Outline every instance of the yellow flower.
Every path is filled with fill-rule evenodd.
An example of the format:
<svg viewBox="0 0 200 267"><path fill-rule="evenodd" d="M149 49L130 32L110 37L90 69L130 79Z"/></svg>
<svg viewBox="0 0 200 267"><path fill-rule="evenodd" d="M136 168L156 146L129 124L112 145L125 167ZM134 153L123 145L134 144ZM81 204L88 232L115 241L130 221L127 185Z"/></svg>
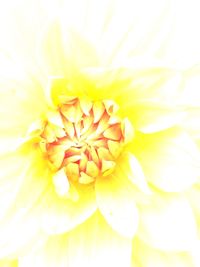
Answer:
<svg viewBox="0 0 200 267"><path fill-rule="evenodd" d="M11 259L18 258L20 267L33 266L51 267L58 266L135 266L198 266L198 241L199 209L197 205L200 167L198 140L199 129L188 129L186 122L191 116L196 98L189 99L187 80L193 73L192 67L189 71L177 69L181 62L174 63L172 59L167 62L163 55L165 39L170 30L173 11L169 1L153 1L156 10L148 11L152 4L145 0L138 3L130 1L89 2L81 1L61 1L48 3L40 1L23 1L13 8L8 4L2 15L5 22L8 17L8 28L1 45L0 104L1 191L0 230L0 258L7 258L4 264L14 264ZM162 32L157 38L149 38L156 32ZM162 25L164 30L157 29L158 25ZM172 63L176 68L169 67Z"/></svg>

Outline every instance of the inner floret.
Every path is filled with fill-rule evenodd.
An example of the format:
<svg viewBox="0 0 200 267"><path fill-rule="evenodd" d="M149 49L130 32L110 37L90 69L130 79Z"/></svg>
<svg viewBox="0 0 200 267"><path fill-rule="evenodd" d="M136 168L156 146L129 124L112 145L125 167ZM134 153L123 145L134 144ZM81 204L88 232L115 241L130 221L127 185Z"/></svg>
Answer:
<svg viewBox="0 0 200 267"><path fill-rule="evenodd" d="M110 100L96 101L90 101L86 99L80 99L76 97L66 97L66 98L56 111L51 112L45 124L44 129L41 135L42 139L41 145L43 150L45 152L50 163L56 171L63 170L69 180L83 184L88 184L93 182L99 176L105 176L111 173L114 169L116 160L119 156L122 150L123 146L133 138L133 130L128 118L122 119L117 115L118 107L115 102Z"/></svg>

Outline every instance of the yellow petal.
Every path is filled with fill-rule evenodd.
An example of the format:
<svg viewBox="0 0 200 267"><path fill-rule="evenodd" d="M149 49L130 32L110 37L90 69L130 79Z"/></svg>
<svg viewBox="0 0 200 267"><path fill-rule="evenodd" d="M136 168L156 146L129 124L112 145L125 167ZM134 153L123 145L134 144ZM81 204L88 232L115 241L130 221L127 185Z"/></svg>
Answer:
<svg viewBox="0 0 200 267"><path fill-rule="evenodd" d="M103 174L103 176L106 176L110 174L113 170L115 166L116 165L114 161L102 160L102 165L101 170Z"/></svg>
<svg viewBox="0 0 200 267"><path fill-rule="evenodd" d="M0 260L0 267L18 267L18 261L16 260Z"/></svg>
<svg viewBox="0 0 200 267"><path fill-rule="evenodd" d="M86 173L91 176L94 177L96 177L99 173L99 169L93 161L88 161L87 164L86 169Z"/></svg>
<svg viewBox="0 0 200 267"><path fill-rule="evenodd" d="M80 175L79 182L82 184L88 184L94 182L95 178L94 180L94 177L90 176L83 172L81 172Z"/></svg>
<svg viewBox="0 0 200 267"><path fill-rule="evenodd" d="M130 266L131 256L132 240L122 237L111 229L104 219L99 213L95 213L91 218L73 230L64 235L50 237L47 243L37 251L31 252L20 260L20 267L51 267L60 266L77 267L84 266L91 267L114 266L119 267L126 266Z"/></svg>
<svg viewBox="0 0 200 267"><path fill-rule="evenodd" d="M65 169L68 177L74 181L77 181L79 176L79 165L76 163L69 163L66 167Z"/></svg>
<svg viewBox="0 0 200 267"><path fill-rule="evenodd" d="M49 156L49 158L52 163L56 168L60 168L60 166L61 166L64 159L65 153L63 150L59 150L57 153L53 153L53 154Z"/></svg>
<svg viewBox="0 0 200 267"><path fill-rule="evenodd" d="M104 216L107 221L111 226L115 230L124 236L129 237L133 237L136 231L138 224L138 213L134 198L134 194L133 190L132 185L128 180L127 173L122 171L121 164L124 163L119 161L116 166L114 172L108 176L104 177L99 177L96 182L96 194L98 206L101 212Z"/></svg>
<svg viewBox="0 0 200 267"><path fill-rule="evenodd" d="M100 159L111 160L112 160L112 157L108 150L108 149L105 148L105 147L101 147L97 149L98 155Z"/></svg>
<svg viewBox="0 0 200 267"><path fill-rule="evenodd" d="M119 142L110 140L108 140L108 145L109 151L112 155L113 157L117 158L119 156L120 152L121 148L120 150L120 146Z"/></svg>

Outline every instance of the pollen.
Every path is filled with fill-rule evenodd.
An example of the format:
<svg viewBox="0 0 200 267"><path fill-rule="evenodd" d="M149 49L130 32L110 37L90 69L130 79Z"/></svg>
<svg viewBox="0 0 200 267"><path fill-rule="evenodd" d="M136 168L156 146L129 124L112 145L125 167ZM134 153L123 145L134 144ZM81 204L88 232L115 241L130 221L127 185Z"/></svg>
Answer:
<svg viewBox="0 0 200 267"><path fill-rule="evenodd" d="M116 103L110 100L94 101L90 101L86 99L81 99L74 97L66 98L57 110L49 112L41 136L42 140L40 145L43 152L46 153L47 159L59 178L59 183L65 178L60 178L66 176L69 182L78 182L82 184L88 184L92 183L100 176L106 176L114 170L116 163L116 161L127 142L133 139L133 128L127 118L122 119L117 115L118 107Z"/></svg>

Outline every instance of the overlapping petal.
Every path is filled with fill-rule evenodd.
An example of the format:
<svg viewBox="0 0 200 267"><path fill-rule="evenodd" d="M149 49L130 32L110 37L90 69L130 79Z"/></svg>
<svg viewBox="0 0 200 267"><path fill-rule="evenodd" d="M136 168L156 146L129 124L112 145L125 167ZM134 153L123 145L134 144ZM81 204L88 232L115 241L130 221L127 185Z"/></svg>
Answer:
<svg viewBox="0 0 200 267"><path fill-rule="evenodd" d="M130 266L132 246L131 239L123 238L111 229L99 212L97 212L88 220L73 230L64 235L59 235L50 237L47 243L38 251L29 254L20 260L19 267L23 267L27 266L34 267L43 267L66 266L73 267L86 266L90 267L95 266L99 267L102 266L108 267L112 265L117 267Z"/></svg>
<svg viewBox="0 0 200 267"><path fill-rule="evenodd" d="M133 242L132 266L133 267L139 267L137 266L146 267L166 267L170 266L183 267L196 267L195 262L190 252L178 252L180 253L174 252L162 251L151 247L142 242L140 239L135 239Z"/></svg>
<svg viewBox="0 0 200 267"><path fill-rule="evenodd" d="M59 197L55 191L55 189L52 184L49 192L44 200L44 206L42 212L42 219L41 223L44 231L49 234L59 234L63 233L72 229L76 226L82 223L94 213L97 208L95 194L94 189L91 185L84 187L83 185L82 187L77 185L73 194L77 194L77 199L73 199L73 195L71 199Z"/></svg>
<svg viewBox="0 0 200 267"><path fill-rule="evenodd" d="M138 139L136 138L132 146L132 149L137 156L142 166L147 179L151 183L164 191L169 192L179 192L185 190L193 184L199 182L199 173L200 169L199 160L199 151L196 145L187 133L183 132L176 128L171 128L169 130L152 134L146 135L138 133Z"/></svg>
<svg viewBox="0 0 200 267"><path fill-rule="evenodd" d="M138 216L138 211L135 203L133 186L127 176L126 170L122 169L121 164L123 165L123 159L120 159L113 173L106 177L100 177L96 182L96 191L97 203L100 210L109 224L117 231L121 234L126 237L133 237L137 229L139 217Z"/></svg>
<svg viewBox="0 0 200 267"><path fill-rule="evenodd" d="M150 198L148 203L140 205L140 222L138 232L139 237L146 243L150 246L161 250L168 251L183 251L190 250L197 240L198 239L197 232L197 227L194 215L192 209L187 200L183 197L179 195L174 194L170 195L162 193L162 194L157 193Z"/></svg>

